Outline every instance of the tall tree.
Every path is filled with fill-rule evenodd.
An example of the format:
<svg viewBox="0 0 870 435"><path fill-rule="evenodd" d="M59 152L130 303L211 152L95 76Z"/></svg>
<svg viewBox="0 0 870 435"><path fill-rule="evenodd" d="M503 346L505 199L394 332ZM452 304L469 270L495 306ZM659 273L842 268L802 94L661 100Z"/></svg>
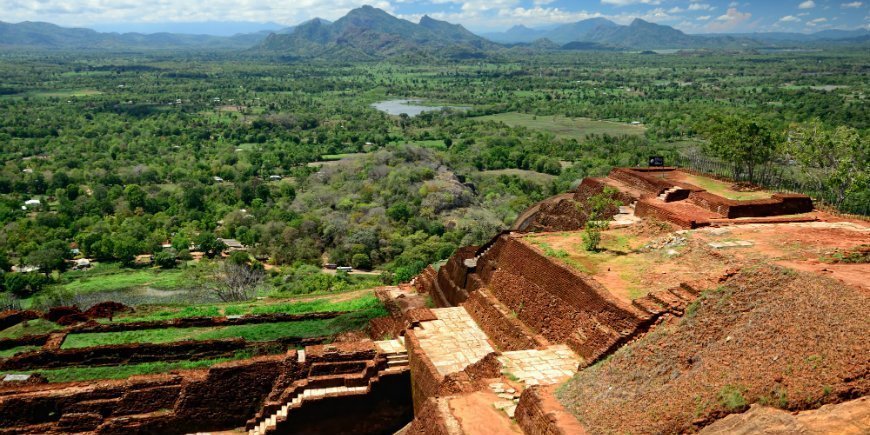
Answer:
<svg viewBox="0 0 870 435"><path fill-rule="evenodd" d="M705 152L728 162L732 167L734 179L737 180L744 172L750 182L757 182L757 167L767 165L774 157L779 143L770 129L750 117L738 115L716 116L707 124L700 127L708 141L704 147Z"/></svg>

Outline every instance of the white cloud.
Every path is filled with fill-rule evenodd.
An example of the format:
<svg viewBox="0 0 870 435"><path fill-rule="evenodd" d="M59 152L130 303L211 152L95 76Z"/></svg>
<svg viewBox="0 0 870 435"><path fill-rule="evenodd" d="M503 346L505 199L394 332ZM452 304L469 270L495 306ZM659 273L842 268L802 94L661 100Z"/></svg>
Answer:
<svg viewBox="0 0 870 435"><path fill-rule="evenodd" d="M695 11L699 11L703 10L707 11L716 9L712 5L705 3L697 3L693 2L688 6L688 10Z"/></svg>
<svg viewBox="0 0 870 435"><path fill-rule="evenodd" d="M732 29L740 25L752 17L752 14L748 12L741 12L735 8L731 7L725 13L709 23L707 27L712 31L723 31Z"/></svg>
<svg viewBox="0 0 870 435"><path fill-rule="evenodd" d="M668 10L668 13L677 14L675 13L680 13L685 11L686 10L675 6Z"/></svg>
<svg viewBox="0 0 870 435"><path fill-rule="evenodd" d="M828 21L827 18L821 17L823 18L817 18L806 22L806 25L810 27L814 27L820 24L826 23Z"/></svg>
<svg viewBox="0 0 870 435"><path fill-rule="evenodd" d="M663 2L660 0L601 0L601 3L616 6L625 6L637 4L655 5L659 5Z"/></svg>
<svg viewBox="0 0 870 435"><path fill-rule="evenodd" d="M860 8L863 6L863 2L857 1L853 2L847 3L842 3L841 6L843 8Z"/></svg>
<svg viewBox="0 0 870 435"><path fill-rule="evenodd" d="M801 19L795 16L791 15L786 15L788 16L784 16L777 21L780 22L787 23L792 22L799 22L802 20Z"/></svg>
<svg viewBox="0 0 870 435"><path fill-rule="evenodd" d="M816 5L814 1L812 0L808 0L799 4L798 8L801 9L811 9L815 7Z"/></svg>
<svg viewBox="0 0 870 435"><path fill-rule="evenodd" d="M696 19L699 21L707 21L711 19L711 16L709 15L706 15L702 16L698 16Z"/></svg>

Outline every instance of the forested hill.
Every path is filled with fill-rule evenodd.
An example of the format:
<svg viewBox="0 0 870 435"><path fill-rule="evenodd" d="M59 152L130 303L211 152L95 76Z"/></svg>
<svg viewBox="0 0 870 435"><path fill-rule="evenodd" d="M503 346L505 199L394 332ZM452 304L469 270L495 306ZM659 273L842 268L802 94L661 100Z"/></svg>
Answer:
<svg viewBox="0 0 870 435"><path fill-rule="evenodd" d="M378 8L363 5L333 23L318 18L270 33L266 31L225 36L166 33L101 33L87 28L67 28L43 22L0 23L0 49L39 49L60 50L73 49L130 51L165 50L229 50L287 58L361 60L400 58L475 59L498 55L511 45L520 44L536 52L549 52L563 50L621 50L702 49L748 50L765 47L793 48L798 47L847 46L866 47L870 33L866 30L828 30L812 34L774 33L690 35L672 27L636 19L628 25L620 25L603 18L594 18L566 24L547 30L516 26L505 32L479 36L461 26L425 16L417 23L398 18Z"/></svg>
<svg viewBox="0 0 870 435"><path fill-rule="evenodd" d="M12 24L0 21L0 48L45 49L130 50L153 49L245 49L257 44L267 36L267 32L241 34L230 37L168 33L143 34L139 33L102 33L88 28L68 28L42 22L24 22Z"/></svg>
<svg viewBox="0 0 870 435"><path fill-rule="evenodd" d="M369 6L364 6L353 10L343 17L331 24L319 20L299 25L292 34L271 34L257 49L261 51L301 57L326 57L350 59L370 59L417 53L439 54L457 58L469 58L482 57L488 52L499 49L499 45L473 34L460 25L455 25L424 16L418 24L395 17L382 10Z"/></svg>

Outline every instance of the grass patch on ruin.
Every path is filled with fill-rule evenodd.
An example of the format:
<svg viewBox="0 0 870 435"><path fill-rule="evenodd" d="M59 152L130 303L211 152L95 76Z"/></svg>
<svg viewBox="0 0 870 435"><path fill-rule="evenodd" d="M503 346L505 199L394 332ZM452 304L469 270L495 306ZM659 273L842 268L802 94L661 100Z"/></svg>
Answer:
<svg viewBox="0 0 870 435"><path fill-rule="evenodd" d="M49 333L64 328L59 325L44 319L33 319L12 326L1 331L0 332L0 339L6 339L17 338L29 335L40 335Z"/></svg>
<svg viewBox="0 0 870 435"><path fill-rule="evenodd" d="M191 361L157 362L99 367L71 367L52 369L37 370L30 372L19 372L23 373L35 373L44 376L48 381L53 383L97 380L124 379L132 376L164 373L177 370L201 369L225 362L252 357L249 353L241 352L232 357Z"/></svg>
<svg viewBox="0 0 870 435"><path fill-rule="evenodd" d="M162 308L158 311L142 313L134 313L117 317L112 322L119 322L158 321L194 317L214 317L224 315L228 316L253 314L253 315L281 313L286 314L301 314L321 312L354 311L376 308L381 306L381 302L372 293L357 298L335 302L325 298L307 301L271 303L256 302L242 303L196 305L181 307ZM109 320L102 320L104 324Z"/></svg>
<svg viewBox="0 0 870 435"><path fill-rule="evenodd" d="M0 358L8 358L20 353L28 352L39 349L41 346L18 346L10 349L0 350Z"/></svg>
<svg viewBox="0 0 870 435"><path fill-rule="evenodd" d="M190 340L203 340L241 338L250 341L269 341L292 337L305 338L309 337L332 336L347 331L364 329L372 318L385 316L389 314L385 307L380 303L330 319L304 320L296 321L214 327L170 328L94 333L69 334L61 347L66 349L137 343L166 343Z"/></svg>
<svg viewBox="0 0 870 435"><path fill-rule="evenodd" d="M686 182L704 189L711 193L728 199L740 201L762 199L767 199L771 197L771 193L764 191L736 191L732 189L730 183L725 182L707 177L685 174L685 180Z"/></svg>

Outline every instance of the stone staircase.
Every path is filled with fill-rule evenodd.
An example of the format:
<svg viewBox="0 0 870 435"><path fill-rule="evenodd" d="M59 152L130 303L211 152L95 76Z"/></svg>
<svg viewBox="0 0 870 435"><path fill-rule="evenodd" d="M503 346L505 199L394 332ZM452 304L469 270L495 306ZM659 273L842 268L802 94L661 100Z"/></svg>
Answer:
<svg viewBox="0 0 870 435"><path fill-rule="evenodd" d="M663 202L667 202L667 196L681 189L681 188L677 186L673 186L660 194L659 194L657 198Z"/></svg>
<svg viewBox="0 0 870 435"><path fill-rule="evenodd" d="M682 315L686 307L697 298L700 292L684 282L680 286L661 291L651 293L645 296L632 301L632 305L642 311L647 313L653 318L667 312L677 315Z"/></svg>
<svg viewBox="0 0 870 435"><path fill-rule="evenodd" d="M374 342L386 358L386 367L367 379L366 385L353 386L345 385L334 385L345 374L320 376L300 385L296 385L292 395L287 398L287 402L269 416L264 418L255 426L247 431L248 435L264 435L278 433L281 425L288 421L288 415L295 409L301 408L308 402L328 397L351 395L363 395L370 391L373 384L379 381L381 375L399 372L406 370L409 364L408 356L404 343L404 338L400 337L396 340L387 340ZM305 362L305 351L301 349L298 353L299 362Z"/></svg>

